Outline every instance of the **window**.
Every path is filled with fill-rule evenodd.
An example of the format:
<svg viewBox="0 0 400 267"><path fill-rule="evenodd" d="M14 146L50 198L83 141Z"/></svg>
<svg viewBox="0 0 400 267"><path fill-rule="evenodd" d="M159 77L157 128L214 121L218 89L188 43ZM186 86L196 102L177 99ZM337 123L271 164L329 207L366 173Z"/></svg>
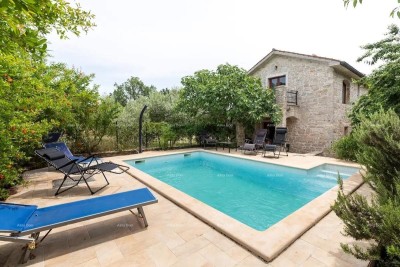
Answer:
<svg viewBox="0 0 400 267"><path fill-rule="evenodd" d="M286 75L282 75L284 76L279 76L270 78L268 79L269 81L269 87L272 88L276 88L274 87L279 86L286 85Z"/></svg>
<svg viewBox="0 0 400 267"><path fill-rule="evenodd" d="M347 81L343 81L342 88L342 104L349 104L350 102L350 83Z"/></svg>

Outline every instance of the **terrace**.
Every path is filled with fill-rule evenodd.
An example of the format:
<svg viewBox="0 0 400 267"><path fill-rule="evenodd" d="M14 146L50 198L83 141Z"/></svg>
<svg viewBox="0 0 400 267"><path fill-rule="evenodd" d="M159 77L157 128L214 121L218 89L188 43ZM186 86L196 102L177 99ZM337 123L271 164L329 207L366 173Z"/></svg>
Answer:
<svg viewBox="0 0 400 267"><path fill-rule="evenodd" d="M231 239L213 228L151 188L160 203L144 207L149 224L149 228L143 228L142 223L128 212L123 212L54 229L51 233L35 252L36 258L28 261L27 266L171 266L367 266L367 262L362 262L344 253L340 247L341 242L350 243L351 239L341 234L343 223L333 212L329 212L326 216L298 238L274 259L270 262L266 262ZM60 177L60 173L44 168L25 173L27 185L19 188L17 194L10 197L9 202L47 206L89 198L86 187L82 186L55 197L51 182ZM300 166L305 167L328 163L350 165L335 159L290 153L288 157L282 157L278 160L246 155L231 151L237 156L296 167ZM110 185L95 195L106 195L147 186L133 177L125 174L123 175L110 175ZM19 244L0 242L0 266L16 266L21 252ZM147 152L142 154L113 157L108 159L122 164L123 160L168 154L172 152ZM366 195L370 194L370 190L363 184L356 192ZM97 182L102 183L98 178L90 184L95 187ZM261 240L261 247L272 240ZM360 176L354 180L361 184ZM178 152L187 152L193 150L181 150ZM218 152L229 153L226 149ZM279 232L276 238L280 239Z"/></svg>

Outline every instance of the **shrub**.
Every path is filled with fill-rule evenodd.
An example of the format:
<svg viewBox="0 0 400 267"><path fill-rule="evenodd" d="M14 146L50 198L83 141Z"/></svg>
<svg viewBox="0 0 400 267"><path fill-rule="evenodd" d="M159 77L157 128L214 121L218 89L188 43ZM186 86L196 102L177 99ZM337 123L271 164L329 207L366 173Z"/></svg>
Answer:
<svg viewBox="0 0 400 267"><path fill-rule="evenodd" d="M335 142L332 147L337 157L341 159L353 161L356 161L356 154L358 150L359 149L358 144L352 134L345 136Z"/></svg>
<svg viewBox="0 0 400 267"><path fill-rule="evenodd" d="M343 221L345 225L344 231L346 235L351 236L357 240L363 240L372 241L367 249L356 245L341 244L344 251L353 255L358 259L374 261L377 266L400 266L400 117L392 110L385 112L381 110L368 118L362 117L358 128L354 133L354 140L360 148L356 151L356 158L366 169L366 175L362 177L371 187L375 194L369 203L367 198L356 193L348 197L344 194L342 186L333 208L335 212Z"/></svg>

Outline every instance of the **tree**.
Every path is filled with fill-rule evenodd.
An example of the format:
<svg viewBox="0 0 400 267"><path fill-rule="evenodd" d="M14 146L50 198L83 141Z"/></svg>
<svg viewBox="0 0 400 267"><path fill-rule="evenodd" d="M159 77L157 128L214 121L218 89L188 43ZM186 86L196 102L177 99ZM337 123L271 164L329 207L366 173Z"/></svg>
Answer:
<svg viewBox="0 0 400 267"><path fill-rule="evenodd" d="M227 64L223 65L219 65L216 71L206 70L197 71L193 76L187 76L182 79L183 88L180 97L179 108L199 121L217 124L232 124L253 125L264 117L269 117L275 122L279 122L281 118L280 109L276 103L274 94L272 90L262 88L261 81L257 78L248 75L246 71L236 66Z"/></svg>
<svg viewBox="0 0 400 267"><path fill-rule="evenodd" d="M353 7L355 7L359 4L363 4L362 3L363 0L343 0L345 6L345 8L346 6L347 8L352 1ZM395 8L391 11L390 16L394 17L396 14L399 19L400 17L400 6L399 6Z"/></svg>
<svg viewBox="0 0 400 267"><path fill-rule="evenodd" d="M114 84L115 88L113 94L112 94L115 100L121 104L122 106L126 106L127 102L132 99L133 100L134 100L141 96L149 96L151 92L157 91L156 90L156 89L153 85L149 86L147 86L137 77L130 77L129 79L122 84L118 85L117 83Z"/></svg>
<svg viewBox="0 0 400 267"><path fill-rule="evenodd" d="M105 135L109 133L109 129L112 124L117 117L120 111L120 105L114 101L111 97L103 97L91 110L92 112L86 114L85 120L81 124L77 125L77 131L79 134L78 139L74 141L78 142L81 141L84 147L84 151L89 153L96 149L96 148L100 143L103 139Z"/></svg>
<svg viewBox="0 0 400 267"><path fill-rule="evenodd" d="M353 128L357 128L360 123L360 117L368 117L382 109L387 110L392 109L400 116L400 78L398 74L400 71L400 35L399 28L395 25L388 26L388 32L383 40L362 46L365 52L357 61L364 61L368 64L373 65L379 63L384 63L369 75L363 78L358 82L368 89L367 94L361 96L354 105L349 113L349 117ZM355 154L358 149L358 145L354 140L353 133L339 140L334 144L333 148L336 154L340 158L350 160L356 160Z"/></svg>
<svg viewBox="0 0 400 267"><path fill-rule="evenodd" d="M362 117L359 126L355 131L354 137L360 148L356 153L357 161L365 167L366 173L363 177L375 193L370 202L365 197L356 193L346 198L341 182L341 189L338 194L338 198L332 208L345 225L344 233L358 240L372 241L366 249L356 245L341 244L344 251L353 255L359 259L373 261L378 266L400 266L400 147L400 117L392 110L386 111L380 110L369 117Z"/></svg>
<svg viewBox="0 0 400 267"><path fill-rule="evenodd" d="M400 72L400 36L399 27L395 25L390 25L388 29L387 37L380 41L362 46L362 48L367 51L357 60L360 61L366 61L366 63L373 65L380 62L384 63L380 67L372 72L372 74L361 79L360 83L364 84L368 89L368 94L361 96L354 106L350 114L350 119L354 128L359 124L359 116L368 116L376 112L382 108L386 110L392 109L400 116L400 76L398 75Z"/></svg>
<svg viewBox="0 0 400 267"><path fill-rule="evenodd" d="M34 149L40 146L41 137L51 129L63 127L76 118L75 110L76 100L90 100L94 97L96 103L98 97L97 88L94 93L84 81L88 81L81 72L68 69L62 64L46 65L47 43L46 35L55 30L60 38L67 38L68 32L78 35L94 26L92 14L81 9L79 5L73 7L65 0L0 0L0 7L0 166L0 200L7 198L9 188L21 182L21 173L29 161Z"/></svg>
<svg viewBox="0 0 400 267"><path fill-rule="evenodd" d="M144 118L144 132L146 141L150 144L153 140L157 140L159 145L165 148L169 143L172 144L179 138L183 136L187 136L186 126L191 124L192 120L180 111L176 110L176 107L179 95L178 89L173 89L169 90L164 90L163 92L153 91L147 96L141 96L135 100L128 102L116 120L118 124L119 135L122 146L133 145L137 145L138 139L138 131L139 115L144 105L148 105Z"/></svg>
<svg viewBox="0 0 400 267"><path fill-rule="evenodd" d="M43 59L47 52L47 42L46 35L54 30L61 38L67 38L67 33L70 32L78 36L82 31L86 32L96 25L91 21L94 17L90 12L82 10L78 3L75 8L71 6L68 1L60 0L2 0L0 3L0 55L9 54L18 54L20 50L30 53L35 59Z"/></svg>
<svg viewBox="0 0 400 267"><path fill-rule="evenodd" d="M39 147L43 135L53 128L65 127L71 120L75 119L74 111L71 107L76 104L76 99L87 100L80 97L88 93L87 87L78 89L72 83L80 84L78 77L85 77L81 73L77 74L75 70L69 70L63 64L49 65L32 61L29 56L24 57L22 53L20 58L12 55L6 55L0 56L0 148L0 175L1 179L0 188L0 200L7 197L7 188L16 185L19 181L21 171L33 154L33 150Z"/></svg>

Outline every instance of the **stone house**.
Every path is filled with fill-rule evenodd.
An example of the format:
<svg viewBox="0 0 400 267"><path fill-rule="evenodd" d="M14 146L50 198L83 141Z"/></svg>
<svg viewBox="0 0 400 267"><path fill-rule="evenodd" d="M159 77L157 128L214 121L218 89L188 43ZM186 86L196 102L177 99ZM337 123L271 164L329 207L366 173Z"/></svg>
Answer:
<svg viewBox="0 0 400 267"><path fill-rule="evenodd" d="M274 49L249 70L249 74L260 78L264 87L275 89L276 99L282 110L283 116L281 125L288 128L287 140L290 145L290 151L299 153L322 152L327 153L333 142L350 131L350 125L347 115L353 104L362 94L366 93L366 89L353 82L363 77L364 75L344 61L312 55L308 55L278 50ZM256 128L273 128L269 119L265 118Z"/></svg>

